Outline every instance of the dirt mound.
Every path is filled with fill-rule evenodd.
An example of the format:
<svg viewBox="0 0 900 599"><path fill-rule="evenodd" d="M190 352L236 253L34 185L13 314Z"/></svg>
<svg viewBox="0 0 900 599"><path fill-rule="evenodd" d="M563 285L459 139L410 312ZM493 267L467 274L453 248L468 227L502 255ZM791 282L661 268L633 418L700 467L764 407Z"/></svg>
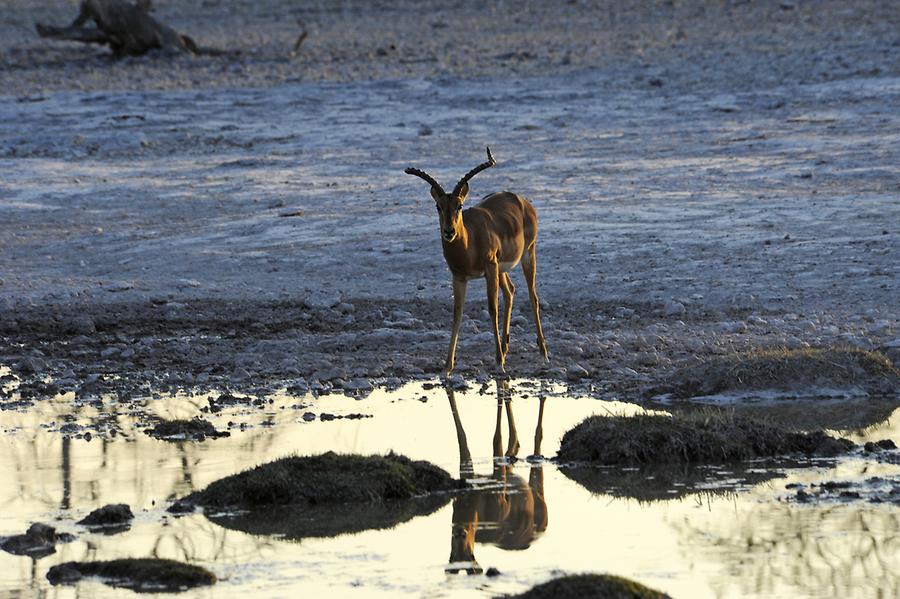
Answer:
<svg viewBox="0 0 900 599"><path fill-rule="evenodd" d="M229 437L230 433L226 431L219 431L210 423L199 418L189 420L181 420L163 421L159 423L153 428L147 431L147 434L158 439L170 441L191 440L202 441L208 438Z"/></svg>
<svg viewBox="0 0 900 599"><path fill-rule="evenodd" d="M627 579L609 575L584 574L562 577L537 586L524 593L513 596L506 596L514 599L666 599L670 596Z"/></svg>
<svg viewBox="0 0 900 599"><path fill-rule="evenodd" d="M413 461L406 457L393 454L380 456L339 455L329 452L322 455L305 457L289 456L213 482L205 489L194 493L178 501L169 510L178 512L197 506L224 509L250 509L275 506L311 506L342 503L373 503L409 499L435 492L459 489L461 484L440 468L423 461Z"/></svg>
<svg viewBox="0 0 900 599"><path fill-rule="evenodd" d="M46 576L52 584L72 584L86 577L96 576L111 586L125 588L138 592L174 592L202 586L209 586L216 582L216 576L204 568L172 560L171 559L120 559L109 561L85 562L67 562L50 568Z"/></svg>
<svg viewBox="0 0 900 599"><path fill-rule="evenodd" d="M900 371L881 353L852 348L834 348L793 350L777 348L737 353L721 356L678 370L659 386L650 390L650 394L670 393L676 398L682 399L733 391L762 390L798 390L816 388L844 389L859 388L871 395L883 395L895 393L900 389Z"/></svg>
<svg viewBox="0 0 900 599"><path fill-rule="evenodd" d="M770 423L722 411L706 410L686 413L677 413L673 416L642 415L631 417L607 417L591 416L567 432L562 440L557 460L585 462L613 465L630 465L672 463L727 463L759 458L776 457L794 454L834 456L856 447L849 440L833 438L820 431L807 433L795 432Z"/></svg>

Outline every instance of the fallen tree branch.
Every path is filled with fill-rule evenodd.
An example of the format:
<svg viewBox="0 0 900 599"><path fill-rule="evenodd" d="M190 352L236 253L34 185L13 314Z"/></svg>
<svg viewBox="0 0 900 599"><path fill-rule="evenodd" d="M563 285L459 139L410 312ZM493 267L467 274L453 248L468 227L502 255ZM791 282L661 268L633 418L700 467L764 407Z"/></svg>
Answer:
<svg viewBox="0 0 900 599"><path fill-rule="evenodd" d="M36 32L42 37L64 41L108 45L116 57L142 55L152 50L161 50L165 52L186 52L198 55L210 55L215 56L240 53L198 46L191 37L177 32L167 25L158 21L149 14L153 4L148 0L139 0L134 4L121 0L82 0L79 14L69 27L61 27L37 23ZM83 27L89 21L96 23L96 28Z"/></svg>

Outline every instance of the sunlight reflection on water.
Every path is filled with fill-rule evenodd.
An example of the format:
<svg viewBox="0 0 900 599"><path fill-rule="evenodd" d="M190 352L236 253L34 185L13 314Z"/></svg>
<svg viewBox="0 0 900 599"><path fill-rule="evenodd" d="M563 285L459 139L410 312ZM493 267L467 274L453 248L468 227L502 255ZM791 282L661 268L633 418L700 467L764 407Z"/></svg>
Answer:
<svg viewBox="0 0 900 599"><path fill-rule="evenodd" d="M143 434L149 417L190 418L208 404L206 396L178 397L130 404L107 399L102 406L74 406L68 397L42 402L25 411L0 411L0 429L16 431L4 437L0 466L0 534L20 533L33 521L45 521L80 536L74 543L58 546L56 554L38 561L0 552L0 594L24 587L37 593L49 586L44 577L49 566L68 560L152 556L176 558L206 565L222 579L215 588L189 592L189 596L292 595L478 597L523 590L559 572L599 571L625 576L680 597L845 596L895 595L900 585L895 566L900 558L900 511L895 505L843 504L800 505L778 501L787 483L897 475L900 467L854 459L763 476L728 493L663 490L662 499L639 501L626 483L601 494L592 494L548 461L523 459L532 454L555 455L562 434L589 414L635 414L644 410L636 405L551 395L541 400L547 389L533 381L514 381L509 395L493 385L452 393L415 382L393 391L378 390L364 399L333 395L318 398L278 395L260 408L243 404L204 417L233 436L201 442L166 443ZM310 454L326 451L368 453L393 451L435 463L452 473L485 484L484 492L454 499L430 515L413 518L392 528L326 538L287 539L224 528L199 514L175 518L163 512L169 502L224 476L287 454ZM138 516L130 531L112 536L89 533L72 523L92 509L116 501L130 504ZM878 437L896 436L898 411L874 427ZM118 596L123 592L91 581L80 585L92 596ZM475 567L496 567L503 575L493 578L450 573ZM57 431L66 423L74 434L91 431L93 439L66 438ZM361 414L373 418L320 420L323 413L338 416ZM76 597L76 587L59 587L53 596ZM866 431L856 431L854 441L867 439ZM307 423L302 416L308 412L320 417Z"/></svg>

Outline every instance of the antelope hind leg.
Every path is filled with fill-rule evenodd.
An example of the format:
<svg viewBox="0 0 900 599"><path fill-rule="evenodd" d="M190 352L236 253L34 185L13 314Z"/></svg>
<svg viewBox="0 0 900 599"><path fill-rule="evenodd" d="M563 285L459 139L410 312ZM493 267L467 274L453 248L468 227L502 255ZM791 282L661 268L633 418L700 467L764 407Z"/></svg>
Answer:
<svg viewBox="0 0 900 599"><path fill-rule="evenodd" d="M515 287L508 273L500 273L499 284L504 296L505 307L503 323L501 330L501 346L504 356L507 356L510 339L510 324L513 301L515 291Z"/></svg>

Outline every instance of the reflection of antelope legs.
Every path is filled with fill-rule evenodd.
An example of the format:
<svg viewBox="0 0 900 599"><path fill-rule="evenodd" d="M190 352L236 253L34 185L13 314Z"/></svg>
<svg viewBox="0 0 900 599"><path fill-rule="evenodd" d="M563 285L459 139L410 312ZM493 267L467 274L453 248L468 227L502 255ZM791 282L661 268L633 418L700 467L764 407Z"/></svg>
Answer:
<svg viewBox="0 0 900 599"><path fill-rule="evenodd" d="M512 465L508 458L514 458L520 447L514 419L508 381L497 379L497 408L492 444L494 460L492 478L497 484L484 489L465 493L454 500L453 507L450 563L446 569L448 573L466 572L470 574L483 572L475 558L475 542L488 542L508 550L526 549L547 527L547 513L544 496L542 467L538 464L531 467L528 484L512 472ZM465 480L474 477L474 470L465 432L460 417L453 390L446 388L458 440L460 460L460 478ZM540 453L544 401L542 397L535 432L535 455ZM502 433L502 422L504 410L508 421L509 439L504 457Z"/></svg>

